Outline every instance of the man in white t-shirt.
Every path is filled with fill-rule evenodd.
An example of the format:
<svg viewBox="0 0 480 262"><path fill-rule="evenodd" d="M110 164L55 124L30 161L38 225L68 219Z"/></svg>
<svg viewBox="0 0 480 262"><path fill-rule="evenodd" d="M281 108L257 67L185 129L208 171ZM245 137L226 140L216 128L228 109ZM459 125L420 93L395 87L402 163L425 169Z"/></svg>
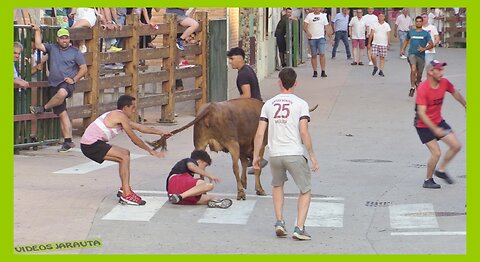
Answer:
<svg viewBox="0 0 480 262"><path fill-rule="evenodd" d="M349 33L351 37L352 41L352 45L353 57L354 61L350 65L363 65L363 58L365 46L365 36L367 31L367 27L365 19L363 17L363 12L361 8L356 11L356 15L352 18L349 24ZM359 57L358 55L357 49L359 49Z"/></svg>
<svg viewBox="0 0 480 262"><path fill-rule="evenodd" d="M287 234L283 214L284 190L284 184L287 180L287 171L292 177L299 190L297 219L293 234L293 238L299 240L309 240L312 238L306 232L304 227L310 203L311 189L311 171L315 171L319 170L319 165L312 146L311 137L307 127L310 120L309 109L307 102L296 96L294 92L297 83L296 81L297 73L291 68L284 68L279 74L280 81L278 82L281 89L281 93L267 101L262 108L258 127L254 141L254 153L253 164L255 169L260 169L260 149L268 127L268 143L270 158L270 164L272 176L272 194L276 219L275 230L277 237L286 237ZM309 168L307 159L304 156L304 146L308 153L311 163L311 168Z"/></svg>
<svg viewBox="0 0 480 262"><path fill-rule="evenodd" d="M373 66L372 58L372 53L371 46L368 45L368 43L370 36L371 29L377 22L378 24L378 17L372 12L374 12L374 8L368 8L367 11L368 13L362 17L365 21L367 26L367 31L365 45L367 45L367 55L369 62L369 66Z"/></svg>
<svg viewBox="0 0 480 262"><path fill-rule="evenodd" d="M398 16L397 16L394 27L394 37L397 37L397 33L400 40L400 50L403 46L403 44L407 37L408 32L412 27L413 23L411 17L409 16L409 12L407 8L404 8ZM403 59L407 59L407 56L400 54L400 58Z"/></svg>
<svg viewBox="0 0 480 262"><path fill-rule="evenodd" d="M379 75L384 77L383 68L384 68L385 58L387 55L388 48L390 45L390 35L391 29L389 24L385 22L385 16L382 12L378 16L379 22L374 25L371 32L371 36L369 44L372 46L372 60L374 67L372 75L375 75L380 68ZM376 57L379 56L380 60L379 67L377 67L377 62Z"/></svg>
<svg viewBox="0 0 480 262"><path fill-rule="evenodd" d="M303 28L307 36L311 51L311 62L313 70L313 77L318 77L317 68L317 55L320 55L321 77L327 77L325 70L326 66L325 59L325 48L326 40L325 36L327 32L328 28L328 20L326 14L322 12L322 8L314 8L312 12L307 15L304 21Z"/></svg>
<svg viewBox="0 0 480 262"><path fill-rule="evenodd" d="M428 15L425 13L422 14L423 22L422 29L426 31L430 34L433 44L433 48L429 50L425 50L425 68L431 61L435 59L435 54L436 52L435 47L440 41L439 33L435 26L431 24L429 24L428 19Z"/></svg>
<svg viewBox="0 0 480 262"><path fill-rule="evenodd" d="M436 27L439 33L440 40L440 42L443 37L443 36L444 18L445 20L443 8L435 8L434 12L435 16L433 25ZM441 43L439 43L439 46L441 46Z"/></svg>

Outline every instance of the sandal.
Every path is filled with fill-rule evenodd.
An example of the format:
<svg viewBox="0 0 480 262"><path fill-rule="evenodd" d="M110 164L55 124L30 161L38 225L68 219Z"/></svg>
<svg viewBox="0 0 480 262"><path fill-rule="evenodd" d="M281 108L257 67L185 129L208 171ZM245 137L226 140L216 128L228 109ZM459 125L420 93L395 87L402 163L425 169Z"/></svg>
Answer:
<svg viewBox="0 0 480 262"><path fill-rule="evenodd" d="M363 66L365 64L362 62L360 62L357 64Z"/></svg>
<svg viewBox="0 0 480 262"><path fill-rule="evenodd" d="M351 65L357 65L357 62L352 62Z"/></svg>
<svg viewBox="0 0 480 262"><path fill-rule="evenodd" d="M410 88L409 95L410 97L414 97L413 96L415 92L415 88L411 87L413 88Z"/></svg>

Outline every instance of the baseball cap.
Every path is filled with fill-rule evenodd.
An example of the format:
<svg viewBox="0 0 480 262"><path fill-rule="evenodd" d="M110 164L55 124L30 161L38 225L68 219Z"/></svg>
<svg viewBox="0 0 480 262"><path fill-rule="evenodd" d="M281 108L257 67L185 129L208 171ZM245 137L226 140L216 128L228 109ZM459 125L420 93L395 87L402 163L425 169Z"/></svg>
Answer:
<svg viewBox="0 0 480 262"><path fill-rule="evenodd" d="M430 63L431 68L440 69L442 69L442 67L447 65L447 63L446 62L442 62L437 60L432 60Z"/></svg>
<svg viewBox="0 0 480 262"><path fill-rule="evenodd" d="M58 30L57 33L57 37L68 36L70 35L68 30L66 28L62 28Z"/></svg>
<svg viewBox="0 0 480 262"><path fill-rule="evenodd" d="M245 53L243 49L238 47L233 47L235 48L231 48L227 53L228 58L229 57L237 55L243 56L241 57L245 58Z"/></svg>

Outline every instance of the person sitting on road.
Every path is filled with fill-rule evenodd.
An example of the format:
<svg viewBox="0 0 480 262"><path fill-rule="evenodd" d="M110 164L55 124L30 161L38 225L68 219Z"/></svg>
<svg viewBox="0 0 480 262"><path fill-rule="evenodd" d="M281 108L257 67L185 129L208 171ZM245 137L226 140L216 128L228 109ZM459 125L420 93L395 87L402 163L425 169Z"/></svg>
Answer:
<svg viewBox="0 0 480 262"><path fill-rule="evenodd" d="M232 200L227 198L223 199L219 199L212 195L207 195L206 193L213 190L214 186L212 182L221 182L218 177L208 174L205 170L207 166L211 165L211 159L208 153L203 150L194 150L191 154L190 158L186 158L179 161L172 168L166 182L166 187L169 197L169 201L174 204L191 205L201 205L205 204L212 208L222 208L226 209L232 205ZM194 174L198 174L201 178L194 178ZM204 181L205 176L210 182Z"/></svg>

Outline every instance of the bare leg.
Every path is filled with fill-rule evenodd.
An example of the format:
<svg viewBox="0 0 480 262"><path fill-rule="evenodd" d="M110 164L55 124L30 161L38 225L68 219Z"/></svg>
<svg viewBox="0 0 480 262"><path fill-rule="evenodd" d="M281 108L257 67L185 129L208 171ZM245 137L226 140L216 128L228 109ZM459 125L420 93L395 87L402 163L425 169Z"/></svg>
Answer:
<svg viewBox="0 0 480 262"><path fill-rule="evenodd" d="M385 57L380 57L380 62L379 69L383 71L385 62Z"/></svg>
<svg viewBox="0 0 480 262"><path fill-rule="evenodd" d="M121 147L113 146L112 147L107 153L107 154L104 159L108 160L120 163L119 164L119 175L121 180L122 188L123 191L125 195L129 195L131 193L130 184L130 151Z"/></svg>
<svg viewBox="0 0 480 262"><path fill-rule="evenodd" d="M186 198L188 197L202 195L202 194L210 191L214 188L213 184L206 182L203 180L198 180L195 186L184 192L180 194L183 197L181 198Z"/></svg>
<svg viewBox="0 0 480 262"><path fill-rule="evenodd" d="M297 226L303 230L304 226L308 212L310 203L310 192L312 191L309 191L305 193L300 193L299 196L297 205L297 213L298 211L297 218Z"/></svg>
<svg viewBox="0 0 480 262"><path fill-rule="evenodd" d="M67 111L63 111L63 112L59 114L59 116L61 127L62 133L64 138L72 138L72 125L68 115Z"/></svg>
<svg viewBox="0 0 480 262"><path fill-rule="evenodd" d="M184 40L190 35L195 32L198 28L199 27L199 23L195 20L192 18L188 17L186 18L180 22L180 26L181 25L188 28L182 33L182 34L180 38Z"/></svg>
<svg viewBox="0 0 480 262"><path fill-rule="evenodd" d="M311 62L313 70L313 71L317 71L317 55L313 55L312 53Z"/></svg>
<svg viewBox="0 0 480 262"><path fill-rule="evenodd" d="M324 61L326 61L325 56L325 54L320 54L320 62L321 70L324 71L325 71L326 66L326 62Z"/></svg>
<svg viewBox="0 0 480 262"><path fill-rule="evenodd" d="M439 165L439 171L440 171L444 172L449 162L455 157L457 153L461 150L462 146L460 142L456 136L455 133L451 133L441 139L444 142L449 146L449 149L448 149Z"/></svg>
<svg viewBox="0 0 480 262"><path fill-rule="evenodd" d="M410 77L411 87L415 87L416 85L415 86L416 80L416 73L417 71L416 66L415 64L411 64L410 66L411 70L410 73Z"/></svg>
<svg viewBox="0 0 480 262"><path fill-rule="evenodd" d="M272 195L274 207L275 216L277 220L283 220L283 213L284 195L284 191L283 186L279 186L277 187L273 187L272 190Z"/></svg>
<svg viewBox="0 0 480 262"><path fill-rule="evenodd" d="M427 163L427 171L426 178L428 179L432 178L436 166L440 158L441 154L440 148L438 142L435 140L431 140L433 141L428 142L425 144L429 150L431 154L430 158Z"/></svg>
<svg viewBox="0 0 480 262"><path fill-rule="evenodd" d="M68 93L64 88L60 88L57 92L44 106L44 107L46 110L50 109L54 107L62 104L66 98L68 94Z"/></svg>

